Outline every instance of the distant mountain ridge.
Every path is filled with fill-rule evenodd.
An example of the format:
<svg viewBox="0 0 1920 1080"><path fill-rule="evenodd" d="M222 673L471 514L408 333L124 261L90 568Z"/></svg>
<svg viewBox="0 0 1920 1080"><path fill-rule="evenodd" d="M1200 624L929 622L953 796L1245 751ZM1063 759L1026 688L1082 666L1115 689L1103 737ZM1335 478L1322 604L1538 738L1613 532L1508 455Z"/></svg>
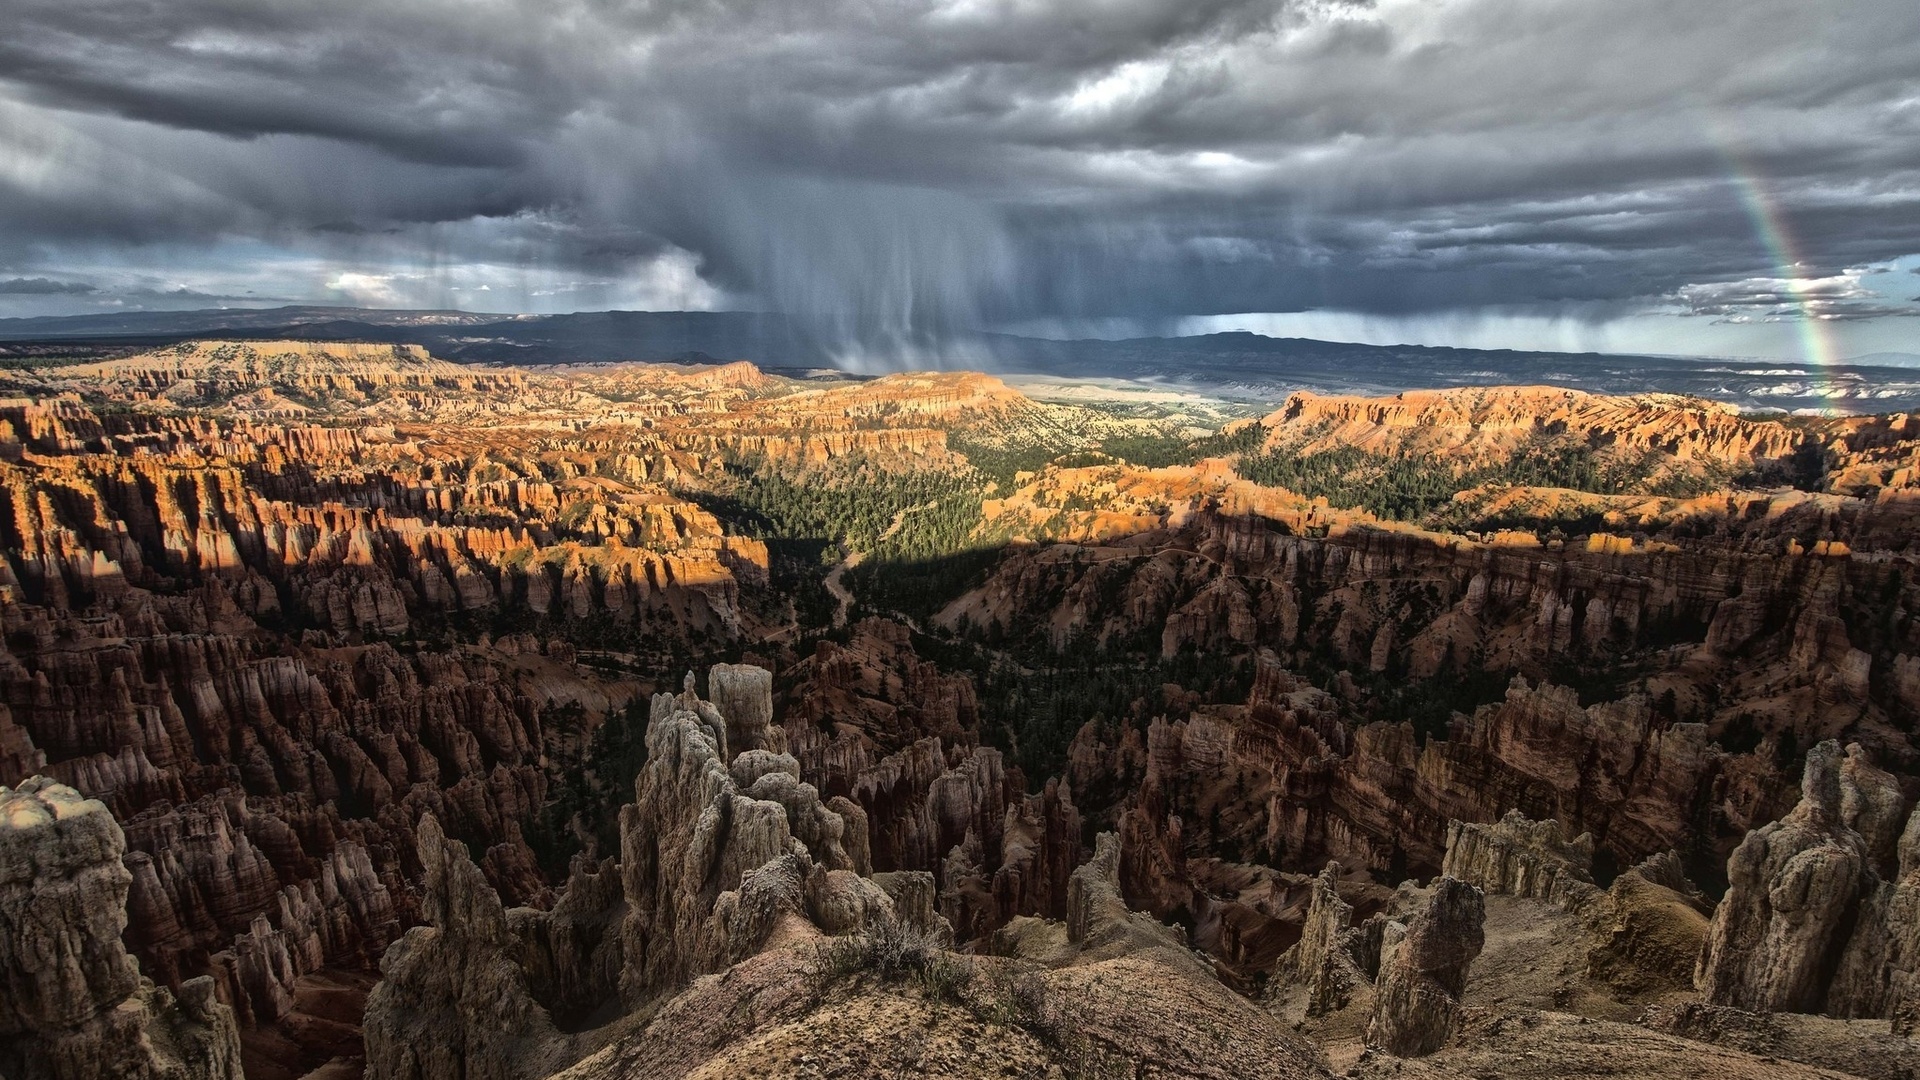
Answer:
<svg viewBox="0 0 1920 1080"><path fill-rule="evenodd" d="M1460 385L1548 384L1608 394L1672 392L1723 400L1747 409L1871 413L1920 409L1920 371L1904 364L1905 354L1880 354L1824 369L1793 362L1360 344L1271 337L1239 331L1188 337L1054 340L978 332L953 340L950 367L1075 377L1104 377L1154 381L1268 401L1293 390L1375 394ZM714 362L744 359L772 369L836 367L848 343L821 324L796 316L750 312L592 312L540 315L315 307L152 312L0 320L0 356L10 341L156 345L209 336L416 344L452 361L533 365L621 360Z"/></svg>

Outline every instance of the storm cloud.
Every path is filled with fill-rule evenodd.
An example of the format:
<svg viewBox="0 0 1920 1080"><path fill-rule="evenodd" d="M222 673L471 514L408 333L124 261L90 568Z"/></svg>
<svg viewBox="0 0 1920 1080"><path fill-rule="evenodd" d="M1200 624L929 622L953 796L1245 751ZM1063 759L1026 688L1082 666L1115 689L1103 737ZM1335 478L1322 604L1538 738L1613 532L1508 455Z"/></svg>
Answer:
<svg viewBox="0 0 1920 1080"><path fill-rule="evenodd" d="M896 0L315 0L12 0L0 50L0 275L76 286L36 297L42 311L185 294L473 308L737 307L802 312L845 323L860 340L907 349L952 327L1115 318L1146 327L1189 316L1330 309L1389 317L1474 312L1604 319L1655 312L1712 320L1822 318L1907 322L1915 303L1879 285L1920 255L1920 8L1907 0L1821 5L1792 0Z"/></svg>
<svg viewBox="0 0 1920 1080"><path fill-rule="evenodd" d="M95 286L82 282L64 282L43 278L13 278L0 280L0 295L27 296L47 296L84 295L96 291Z"/></svg>

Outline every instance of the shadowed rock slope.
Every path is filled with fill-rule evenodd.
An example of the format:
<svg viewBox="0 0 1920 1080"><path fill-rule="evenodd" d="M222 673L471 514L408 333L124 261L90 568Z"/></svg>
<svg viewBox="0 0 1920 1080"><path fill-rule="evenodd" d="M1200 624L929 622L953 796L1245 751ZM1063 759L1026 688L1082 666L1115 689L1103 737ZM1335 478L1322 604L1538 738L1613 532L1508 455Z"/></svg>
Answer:
<svg viewBox="0 0 1920 1080"><path fill-rule="evenodd" d="M691 692L654 697L647 732L648 760L622 818L622 851L616 892L579 873L553 911L505 910L478 870L429 818L420 830L429 926L412 929L388 951L367 1015L368 1076L381 1080L543 1077L576 1060L562 1075L578 1078L789 1075L1044 1076L1095 1069L1187 1076L1320 1076L1318 1057L1261 1009L1225 988L1185 947L1181 933L1128 910L1119 891L1116 838L1105 836L1096 859L1071 875L1065 924L1026 917L1004 956L952 954L950 925L933 911L931 874L866 874L848 852L864 850L865 818L824 804L790 756L756 748L728 755L729 717ZM597 996L611 1017L596 1027L564 1031L554 1022L553 1002ZM737 667L720 672L720 686L758 688L762 700L741 702L749 712L770 707L771 681ZM589 894L599 910L581 910L574 890ZM776 740L785 733L751 723L746 726Z"/></svg>

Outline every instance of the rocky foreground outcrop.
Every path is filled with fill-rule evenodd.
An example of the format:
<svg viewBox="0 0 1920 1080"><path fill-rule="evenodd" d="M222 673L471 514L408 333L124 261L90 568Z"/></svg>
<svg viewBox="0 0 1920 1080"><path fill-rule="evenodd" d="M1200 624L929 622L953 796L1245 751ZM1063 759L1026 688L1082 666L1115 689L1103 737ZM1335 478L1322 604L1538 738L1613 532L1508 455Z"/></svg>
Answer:
<svg viewBox="0 0 1920 1080"><path fill-rule="evenodd" d="M1353 920L1354 908L1340 897L1338 889L1338 863L1330 863L1314 882L1299 941L1280 957L1273 974L1278 984L1304 984L1307 988L1307 1015L1322 1016L1355 1006L1370 1015L1373 1007L1373 985L1378 976L1390 918L1378 912L1357 926Z"/></svg>
<svg viewBox="0 0 1920 1080"><path fill-rule="evenodd" d="M813 786L803 783L793 757L758 748L728 759L727 720L714 705L688 692L679 696L655 695L647 731L648 760L637 782L634 802L621 810L622 870L627 908L621 991L635 1005L696 975L722 969L758 951L783 918L807 919L841 930L855 930L893 911L885 892L856 873L844 838L857 819L829 809Z"/></svg>
<svg viewBox="0 0 1920 1080"><path fill-rule="evenodd" d="M1186 946L1183 932L1129 909L1121 887L1118 837L1102 835L1094 859L1072 873L1064 894L1065 921L1018 916L998 939L1009 957L964 957L945 951L953 930L936 912L934 875L920 870L865 874L854 855L865 818L822 801L791 757L761 747L729 754L730 717L692 692L654 697L647 729L648 757L623 816L620 864L579 865L553 910L506 909L466 853L428 817L418 828L426 925L411 930L389 949L367 1011L368 1075L376 1080L514 1080L554 1074L584 1078L766 1075L840 1061L849 1075L1052 1076L1059 1067L1227 1078L1247 1072L1303 1080L1318 1073L1315 1055L1260 1009L1223 986ZM721 672L721 685L765 689L768 681L738 667ZM562 999L573 1004L567 1017L551 1006Z"/></svg>
<svg viewBox="0 0 1920 1080"><path fill-rule="evenodd" d="M1419 1057L1435 1052L1460 1028L1461 1002L1469 967L1484 947L1484 905L1481 891L1451 877L1442 877L1433 884L1430 897L1422 910L1404 927L1390 923L1384 935L1372 1017L1367 1028L1367 1041L1399 1057Z"/></svg>
<svg viewBox="0 0 1920 1080"><path fill-rule="evenodd" d="M1586 833L1569 839L1555 820L1531 821L1515 810L1491 825L1451 822L1444 872L1481 888L1487 895L1532 899L1575 917L1586 939L1585 974L1628 998L1692 988L1694 965L1706 940L1707 915L1713 907L1685 875L1672 852L1657 854L1617 876L1606 890L1593 883L1593 842Z"/></svg>
<svg viewBox="0 0 1920 1080"><path fill-rule="evenodd" d="M1006 955L958 956L888 934L825 940L803 934L778 938L768 949L718 976L700 979L665 1004L647 1024L561 1074L568 1080L666 1080L687 1076L732 1080L777 1075L837 1077L1050 1078L1065 1076L1179 1076L1225 1080L1254 1075L1290 1080L1327 1076L1315 1051L1271 1016L1215 981L1182 945L1180 932L1127 909L1117 887L1117 847L1108 835L1093 860L1075 873L1070 923L1027 917L1016 918L999 941Z"/></svg>
<svg viewBox="0 0 1920 1080"><path fill-rule="evenodd" d="M177 997L146 979L121 943L132 876L123 864L124 836L104 805L45 778L31 778L13 790L0 785L0 992L0 1074L19 1080L87 1080L108 1076L145 1080L240 1080L239 1034L232 1011L215 999L212 979L201 977L184 982Z"/></svg>
<svg viewBox="0 0 1920 1080"><path fill-rule="evenodd" d="M418 829L426 925L411 930L388 950L367 1009L368 1071L377 1080L540 1077L557 1070L592 1047L592 1038L564 1033L558 1021L576 1023L598 1010L648 1006L700 975L725 969L761 951L781 928L812 927L814 933L856 933L897 916L893 895L918 895L923 920L931 885L892 879L884 885L856 872L849 829L864 829L863 819L831 809L800 776L794 758L762 748L727 754L729 719L712 703L693 694L690 675L686 693L655 695L646 729L648 757L622 818L620 863L577 867L566 892L551 910L507 909L461 845L447 839L431 816ZM722 695L750 717L770 717L766 672L735 667L719 673ZM750 727L777 741L779 728Z"/></svg>
<svg viewBox="0 0 1920 1080"><path fill-rule="evenodd" d="M559 1033L547 1009L534 1001L520 948L498 895L457 842L449 841L431 816L417 829L419 855L423 869L423 913L429 925L412 929L389 949L382 963L382 978L370 996L364 1025L369 1075L377 1080L507 1080L550 1073L564 1062L554 1060Z"/></svg>
<svg viewBox="0 0 1920 1080"><path fill-rule="evenodd" d="M1808 751L1799 803L1786 817L1752 832L1735 852L1728 865L1729 890L1716 911L1696 977L1709 1003L1748 1010L1823 1013L1838 1017L1891 1017L1902 1030L1911 1029L1920 1001L1915 998L1920 943L1920 814L1909 814L1907 801L1895 777L1872 765L1856 745L1844 753L1832 740Z"/></svg>

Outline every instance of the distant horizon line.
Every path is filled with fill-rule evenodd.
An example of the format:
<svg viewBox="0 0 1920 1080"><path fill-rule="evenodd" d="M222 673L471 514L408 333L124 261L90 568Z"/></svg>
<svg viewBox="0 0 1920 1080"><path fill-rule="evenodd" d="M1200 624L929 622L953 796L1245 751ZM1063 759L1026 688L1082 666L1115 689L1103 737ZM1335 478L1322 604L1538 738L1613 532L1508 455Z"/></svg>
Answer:
<svg viewBox="0 0 1920 1080"><path fill-rule="evenodd" d="M501 321L562 319L590 315L724 316L755 316L807 321L833 321L842 317L831 315L804 315L774 310L742 309L647 309L613 308L550 312L485 311L454 307L421 308L288 302L270 305L191 308L139 308L53 315L0 316L0 329L25 324L161 316L190 317L237 313L271 314L276 312L309 311L467 316ZM1264 340L1390 349L1409 348L1478 353L1504 353L1520 355L1642 357L1671 360L1773 363L1809 367L1815 366L1803 358L1721 353L1670 353L1639 351L1613 351L1443 345L1412 341L1381 343L1303 336L1279 336L1246 329L1227 329L1189 334L1142 334L1119 337L1106 336L1054 337L974 327L948 335L1012 338L1018 340L1061 343L1200 340L1209 338L1246 337ZM1920 352L1878 350L1836 360L1839 366L1906 366L1901 364L1886 365L1884 360L1904 360L1920 366ZM151 336L157 331L116 334L104 331L95 336ZM200 331L172 331L183 336L196 336ZM0 338L0 340L30 341L34 338ZM1222 313L1221 318L1251 313ZM223 328L209 327L207 333Z"/></svg>

